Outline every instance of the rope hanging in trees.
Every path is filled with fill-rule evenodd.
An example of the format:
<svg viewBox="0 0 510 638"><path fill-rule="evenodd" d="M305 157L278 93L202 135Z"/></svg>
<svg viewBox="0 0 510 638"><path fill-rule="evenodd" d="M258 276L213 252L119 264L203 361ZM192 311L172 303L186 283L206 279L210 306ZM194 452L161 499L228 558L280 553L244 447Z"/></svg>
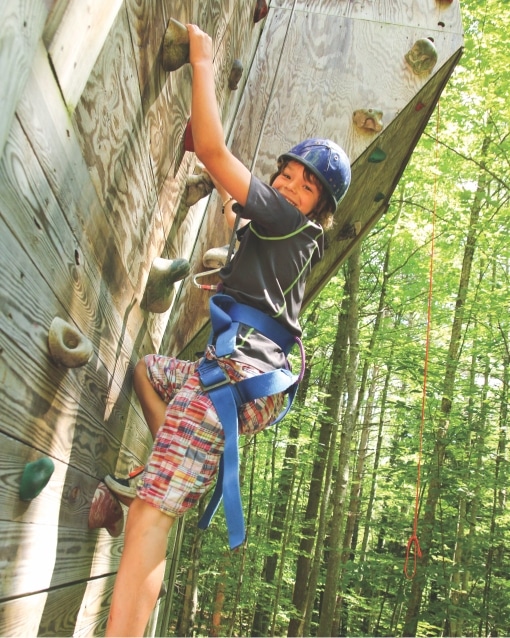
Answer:
<svg viewBox="0 0 510 638"><path fill-rule="evenodd" d="M433 276L435 228L437 205L437 189L439 134L440 110L438 101L436 112L436 136L435 157L436 169L434 178L433 203L430 256L429 267L429 283L425 350L423 384L422 395L421 414L419 438L419 448L417 466L417 476L415 496L415 506L413 524L413 531L407 543L404 571L406 578L411 579L416 575L417 567L417 561L422 555L418 537L419 494L420 494L421 471L423 442L423 436L425 417L426 396L430 341L432 306ZM412 553L413 569L411 574L409 574L409 564Z"/></svg>

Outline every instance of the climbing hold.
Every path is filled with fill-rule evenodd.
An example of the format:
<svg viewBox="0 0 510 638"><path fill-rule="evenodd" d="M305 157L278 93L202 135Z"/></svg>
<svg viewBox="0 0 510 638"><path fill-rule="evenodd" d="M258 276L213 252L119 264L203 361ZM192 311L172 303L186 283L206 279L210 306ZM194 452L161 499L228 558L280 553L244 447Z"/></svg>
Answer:
<svg viewBox="0 0 510 638"><path fill-rule="evenodd" d="M30 501L39 495L47 484L55 468L52 460L48 457L43 457L37 460L26 464L22 474L19 490L19 496L21 501Z"/></svg>
<svg viewBox="0 0 510 638"><path fill-rule="evenodd" d="M73 368L82 366L89 362L93 354L93 348L92 344L77 328L60 318L55 316L51 324L48 336L48 343L51 356L55 362L63 365L69 368Z"/></svg>
<svg viewBox="0 0 510 638"><path fill-rule="evenodd" d="M163 44L162 64L165 71L175 71L189 61L189 34L187 28L175 19L170 18L167 29L164 35Z"/></svg>
<svg viewBox="0 0 510 638"><path fill-rule="evenodd" d="M371 109L359 109L353 112L353 121L357 128L373 132L380 132L383 128L382 120L383 112L379 110Z"/></svg>
<svg viewBox="0 0 510 638"><path fill-rule="evenodd" d="M242 76L243 70L243 64L239 59L235 59L233 62L230 73L228 82L228 86L230 90L237 90L239 82Z"/></svg>
<svg viewBox="0 0 510 638"><path fill-rule="evenodd" d="M197 164L195 174L189 176L187 180L185 196L185 204L189 207L193 205L197 202L211 193L214 188L214 185L208 173L202 165Z"/></svg>
<svg viewBox="0 0 510 638"><path fill-rule="evenodd" d="M416 41L412 48L405 54L405 60L415 75L422 75L430 72L436 63L438 58L437 52L434 43L428 38L424 38Z"/></svg>
<svg viewBox="0 0 510 638"><path fill-rule="evenodd" d="M120 502L110 491L105 484L101 482L98 485L93 496L88 519L88 525L89 529L93 529L106 528L109 533L112 537L117 537L123 532L124 516Z"/></svg>
<svg viewBox="0 0 510 638"><path fill-rule="evenodd" d="M417 103L415 107L415 111L420 112L426 105L422 102L421 101Z"/></svg>
<svg viewBox="0 0 510 638"><path fill-rule="evenodd" d="M383 150L378 147L376 147L372 152L368 158L368 162L373 163L379 163L385 160L386 158L386 154Z"/></svg>
<svg viewBox="0 0 510 638"><path fill-rule="evenodd" d="M215 269L223 267L227 262L229 247L227 244L226 246L213 248L209 249L203 256L203 266L207 268Z"/></svg>
<svg viewBox="0 0 510 638"><path fill-rule="evenodd" d="M341 229L338 235L338 239L350 239L356 237L360 232L361 228L361 224L360 220L355 222L345 224Z"/></svg>
<svg viewBox="0 0 510 638"><path fill-rule="evenodd" d="M374 201L376 202L383 201L385 198L385 194L381 192L378 192L374 197Z"/></svg>
<svg viewBox="0 0 510 638"><path fill-rule="evenodd" d="M188 120L185 130L184 135L184 150L190 152L194 152L194 148L193 137L192 133L191 120Z"/></svg>
<svg viewBox="0 0 510 638"><path fill-rule="evenodd" d="M161 258L155 258L152 264L141 305L142 308L155 313L163 313L170 307L174 291L174 283L182 279L188 275L190 271L190 263L185 259L178 259L172 260Z"/></svg>
<svg viewBox="0 0 510 638"><path fill-rule="evenodd" d="M266 0L256 0L256 4L253 19L255 24L256 23L263 19L267 15L268 11L268 5Z"/></svg>

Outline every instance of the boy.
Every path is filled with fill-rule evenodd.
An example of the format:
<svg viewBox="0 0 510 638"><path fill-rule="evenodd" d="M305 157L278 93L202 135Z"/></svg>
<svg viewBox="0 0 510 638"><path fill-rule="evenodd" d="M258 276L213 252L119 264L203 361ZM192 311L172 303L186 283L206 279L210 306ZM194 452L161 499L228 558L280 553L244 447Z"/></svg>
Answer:
<svg viewBox="0 0 510 638"><path fill-rule="evenodd" d="M125 544L114 589L106 636L142 636L160 590L163 574L167 537L174 520L194 505L213 480L219 467L223 477L220 459L225 451L225 474L228 470L232 437L226 429L231 414L223 415L225 395L216 400L218 390L229 393L243 382L264 377L272 380L274 371L282 372L278 379L289 377L286 355L289 347L301 333L298 320L307 276L312 266L322 257L324 228L329 226L336 207L348 188L350 180L350 163L341 148L327 140L306 140L278 159L278 172L271 179L271 186L261 182L227 149L216 103L211 39L195 25L187 25L190 38L190 61L193 71L192 98L192 128L195 153L210 174L224 203L224 215L232 228L238 211L244 223L238 232L240 244L233 260L220 271L223 294L212 297L211 314L215 337L201 361L187 362L150 354L135 367L134 386L150 430L156 440L129 510L125 533ZM256 433L280 415L284 396L277 382L266 395L250 394L250 400L234 404L234 439L239 433ZM244 531L242 526L233 544L242 542ZM217 317L229 327L216 329ZM232 498L225 493L225 512ZM206 381L211 371L215 382ZM228 481L223 480L223 489L228 491ZM229 317L239 309L241 316Z"/></svg>

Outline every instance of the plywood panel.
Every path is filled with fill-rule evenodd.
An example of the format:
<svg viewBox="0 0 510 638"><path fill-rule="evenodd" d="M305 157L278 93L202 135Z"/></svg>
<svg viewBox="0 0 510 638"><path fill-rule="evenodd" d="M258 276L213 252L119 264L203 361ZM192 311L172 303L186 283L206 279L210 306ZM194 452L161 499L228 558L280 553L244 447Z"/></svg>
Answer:
<svg viewBox="0 0 510 638"><path fill-rule="evenodd" d="M393 192L417 142L433 112L434 108L442 90L457 63L462 52L460 48L443 66L404 109L401 115L392 123L354 164L352 183L361 185L350 189L336 212L337 224L328 235L328 246L324 258L313 270L307 282L304 305L306 306L337 271L339 266L348 256L357 242L364 238L387 209L390 196ZM362 229L357 237L345 240L341 236L344 224L360 220ZM387 157L383 162L375 163L369 161L370 155L375 148L383 150ZM408 144L403 144L401 140L406 140Z"/></svg>
<svg viewBox="0 0 510 638"><path fill-rule="evenodd" d="M37 46L38 41L42 33L48 9L43 0L3 0L0 7L0 74L2 78L0 93L0 102L2 106L0 110L0 159L5 144L19 99L23 91Z"/></svg>
<svg viewBox="0 0 510 638"><path fill-rule="evenodd" d="M4 285L0 291L0 362L2 381L0 388L1 405L0 427L3 431L51 455L99 477L110 471L115 461L125 428L131 427L133 454L140 453L145 459L147 430L137 410L133 410L129 396L131 391L130 384L125 388L126 376L118 385L96 356L85 367L69 370L55 365L49 355L47 341L49 327L54 316L61 316L67 320L72 321L58 302L46 282L38 272L0 217L0 231L3 246L0 255L0 265L4 274Z"/></svg>
<svg viewBox="0 0 510 638"><path fill-rule="evenodd" d="M363 0L315 0L311 2L307 0L272 0L271 8L283 8L329 15L350 17L365 20L373 21L385 24L412 25L434 30L445 30L461 34L462 28L460 13L458 9L458 0L449 3L436 0L422 0L418 2L411 0L404 0L397 2L386 0L371 1Z"/></svg>
<svg viewBox="0 0 510 638"><path fill-rule="evenodd" d="M160 218L156 213L156 193L151 173L146 137L143 132L141 101L126 12L121 10L90 76L74 115L76 127L85 159L101 202L111 221L111 231L133 288L139 289L141 281L150 267L146 249L150 244L150 239L162 230L155 227Z"/></svg>
<svg viewBox="0 0 510 638"><path fill-rule="evenodd" d="M70 110L74 109L88 80L89 76L99 54L106 40L109 36L111 27L123 3L123 0L111 0L105 3L100 3L89 0L70 0L48 48L49 53L64 97Z"/></svg>
<svg viewBox="0 0 510 638"><path fill-rule="evenodd" d="M109 329L112 335L112 347L116 350L125 340L128 344L128 353L132 350L131 342L136 344L139 352L151 352L154 348L146 328L146 315L140 311L139 304L143 292L135 292L131 287L117 247L111 234L110 223L101 205L82 156L79 144L43 47L41 46L32 69L31 75L18 108L18 116L26 136L30 141L30 152L34 153L56 201L62 212L76 242L74 259L89 278L96 298L95 302L110 325ZM106 355L102 356L105 363L109 365ZM37 180L44 182L43 178L38 174ZM106 331L101 330L103 342ZM116 362L110 369L115 370ZM50 197L44 194L44 200Z"/></svg>

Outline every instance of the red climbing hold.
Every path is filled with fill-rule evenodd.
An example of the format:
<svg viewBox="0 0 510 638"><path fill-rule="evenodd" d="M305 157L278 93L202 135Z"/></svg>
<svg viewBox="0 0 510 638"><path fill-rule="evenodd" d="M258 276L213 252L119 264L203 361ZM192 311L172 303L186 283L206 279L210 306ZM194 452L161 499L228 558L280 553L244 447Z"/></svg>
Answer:
<svg viewBox="0 0 510 638"><path fill-rule="evenodd" d="M192 133L191 120L188 120L184 134L184 147L185 151L194 152L194 145Z"/></svg>
<svg viewBox="0 0 510 638"><path fill-rule="evenodd" d="M89 529L93 529L106 528L109 533L112 537L117 537L123 532L124 516L123 511L120 503L104 483L99 483L94 494L89 514L88 525Z"/></svg>
<svg viewBox="0 0 510 638"><path fill-rule="evenodd" d="M254 13L254 23L256 23L263 19L268 13L268 6L266 0L257 0Z"/></svg>

